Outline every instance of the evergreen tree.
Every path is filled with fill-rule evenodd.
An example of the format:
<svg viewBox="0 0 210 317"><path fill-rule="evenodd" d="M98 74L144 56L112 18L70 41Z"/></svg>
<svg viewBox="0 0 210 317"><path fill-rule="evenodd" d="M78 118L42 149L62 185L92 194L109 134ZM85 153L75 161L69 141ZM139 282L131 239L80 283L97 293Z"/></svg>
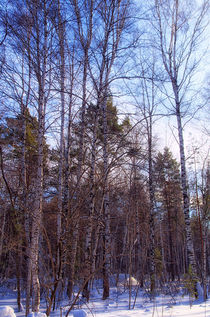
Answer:
<svg viewBox="0 0 210 317"><path fill-rule="evenodd" d="M164 262L168 258L166 267L169 275L172 281L178 276L181 276L179 270L181 266L181 263L179 263L179 244L182 240L183 237L180 237L179 231L182 226L183 229L183 218L181 210L182 207L180 173L179 170L179 165L168 148L165 148L163 153L159 152L155 160L154 168L155 172L156 184L157 182L156 191L156 204L157 210L160 221L162 220L164 225L163 226L165 239L167 239L164 244L168 246L165 251L165 257ZM182 266L182 274L184 268Z"/></svg>

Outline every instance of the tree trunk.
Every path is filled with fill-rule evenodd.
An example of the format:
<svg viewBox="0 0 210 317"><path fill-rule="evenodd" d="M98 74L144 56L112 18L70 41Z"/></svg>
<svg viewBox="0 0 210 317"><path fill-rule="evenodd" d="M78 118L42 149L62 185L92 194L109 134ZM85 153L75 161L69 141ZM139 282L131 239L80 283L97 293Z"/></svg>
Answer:
<svg viewBox="0 0 210 317"><path fill-rule="evenodd" d="M2 219L1 222L1 226L0 231L1 229L0 242L0 262L1 260L2 253L3 247L4 235L5 231L6 215L6 211L4 207L2 210L3 214L1 218Z"/></svg>
<svg viewBox="0 0 210 317"><path fill-rule="evenodd" d="M62 226L63 204L63 195L64 189L63 187L64 183L63 178L64 156L64 138L65 104L65 61L64 38L64 23L61 16L60 7L60 1L58 0L58 18L59 22L58 29L59 44L60 64L59 71L60 69L60 96L61 104L60 117L61 119L60 138L59 168L58 175L58 204L57 227L57 251L56 276L54 295L54 300L56 296L56 289L58 288L60 279L61 279L63 262L61 258L63 249L61 237L62 235Z"/></svg>
<svg viewBox="0 0 210 317"><path fill-rule="evenodd" d="M34 209L32 215L32 219L31 242L30 249L31 271L32 277L33 295L33 299L32 312L39 312L40 300L40 287L38 270L39 270L38 260L39 254L39 240L41 224L42 217L43 197L43 172L44 144L45 122L45 111L46 107L45 88L47 58L48 53L47 48L47 41L48 37L47 22L47 13L46 3L44 0L44 21L43 19L44 27L44 42L43 47L41 50L39 41L40 34L39 25L36 26L37 46L37 78L39 85L38 113L38 163L36 185L36 198L34 204ZM41 61L43 55L42 63Z"/></svg>
<svg viewBox="0 0 210 317"><path fill-rule="evenodd" d="M109 296L109 278L110 270L111 252L111 248L110 225L110 212L109 203L108 180L108 137L107 114L107 90L105 90L105 95L103 98L102 105L103 127L103 161L104 177L103 181L104 201L104 253L103 276L103 300L107 299Z"/></svg>
<svg viewBox="0 0 210 317"><path fill-rule="evenodd" d="M204 301L206 301L208 297L207 288L207 258L208 238L208 222L209 210L209 206L210 186L210 170L209 166L207 166L206 185L205 195L203 195L203 215L202 219L203 225L203 268L203 287L204 291L203 298L204 296Z"/></svg>
<svg viewBox="0 0 210 317"><path fill-rule="evenodd" d="M30 252L31 268L32 276L33 294L34 296L33 301L33 305L32 309L35 313L39 311L40 299L40 286L38 272L38 265L39 243L40 230L41 224L42 212L43 190L43 150L44 130L44 126L43 105L42 98L40 98L39 111L39 120L38 143L38 170L37 174L36 193L37 193L32 216L32 230L31 237Z"/></svg>
<svg viewBox="0 0 210 317"><path fill-rule="evenodd" d="M61 235L61 229L62 225L61 221L62 217L62 207L63 199L62 201L63 193L63 172L64 150L64 125L65 103L65 64L64 43L64 35L63 24L61 19L60 10L60 1L58 0L58 8L59 24L58 28L59 28L58 32L59 38L59 42L60 64L60 93L61 107L60 116L61 120L60 137L59 162L58 183L58 207L57 228L57 243L59 246ZM59 263L59 259L58 257L58 261Z"/></svg>
<svg viewBox="0 0 210 317"><path fill-rule="evenodd" d="M95 233L93 240L94 242L92 254L91 272L93 274L96 270L96 269L97 251L100 239L103 234L102 235L103 227L102 229L103 215L103 203L104 199L102 197L101 207L98 215L97 216L97 221ZM91 280L93 280L94 276L94 274L92 278Z"/></svg>
<svg viewBox="0 0 210 317"><path fill-rule="evenodd" d="M189 213L190 211L188 190L187 179L186 170L185 155L184 146L183 131L181 119L180 106L179 101L177 96L176 99L176 112L178 129L179 141L180 158L181 168L181 182L182 186L183 202L183 207L185 220L186 234L187 252L189 264L192 268L192 274L193 272L195 279L197 275L197 274L195 257L194 252L191 229L190 224L190 218ZM178 95L178 91L177 90L178 88L175 89L175 94Z"/></svg>
<svg viewBox="0 0 210 317"><path fill-rule="evenodd" d="M153 178L154 180L153 174L152 153L152 120L151 115L149 119L148 130L148 155L149 175L149 189L150 209L150 219L149 221L150 231L150 280L151 285L150 286L150 290L153 297L156 285L155 260L155 240L154 209L154 189Z"/></svg>
<svg viewBox="0 0 210 317"><path fill-rule="evenodd" d="M94 272L91 272L91 247L92 237L93 223L93 219L95 208L95 176L96 154L96 143L97 139L98 123L98 106L94 115L94 119L93 126L94 124L93 137L92 143L91 158L90 183L89 206L88 224L86 233L85 250L85 254L84 275L84 281L86 281L82 295L89 301L90 292L89 288L89 284L88 277Z"/></svg>
<svg viewBox="0 0 210 317"><path fill-rule="evenodd" d="M70 266L70 274L69 278L68 295L70 299L72 296L74 281L75 267L77 250L77 246L79 238L79 232L80 212L79 208L80 206L79 199L80 195L80 191L82 172L83 161L84 151L84 142L85 124L86 102L86 95L87 73L87 60L88 56L86 51L83 72L83 95L81 113L80 117L81 117L80 125L79 138L79 151L78 158L77 177L77 181L75 193L75 197L76 197L75 201L77 201L77 205L75 206L75 210L72 221L71 220L72 228L71 226L72 232L72 238L70 260L71 261Z"/></svg>
<svg viewBox="0 0 210 317"><path fill-rule="evenodd" d="M176 0L169 2L164 6L160 0L155 0L155 6L159 45L159 49L161 53L164 67L169 77L172 87L175 104L173 108L175 111L177 121L181 170L181 178L183 201L183 209L185 221L186 237L188 264L191 268L194 282L194 285L197 278L197 274L195 257L191 231L190 222L190 206L187 181L183 131L182 120L185 110L182 111L182 101L186 95L186 91L190 88L190 83L193 75L198 64L193 54L201 38L203 32L205 28L203 24L207 6L207 1L203 4L198 12L194 11L190 18L187 14L185 21L181 18L181 12L184 12L184 7L181 6L182 1ZM192 23L191 29L185 27ZM184 33L186 33L185 37L179 36ZM189 41L185 41L187 37Z"/></svg>
<svg viewBox="0 0 210 317"><path fill-rule="evenodd" d="M21 310L21 257L22 255L20 250L20 246L17 247L16 262L16 272L17 288L17 298L18 312L22 311Z"/></svg>

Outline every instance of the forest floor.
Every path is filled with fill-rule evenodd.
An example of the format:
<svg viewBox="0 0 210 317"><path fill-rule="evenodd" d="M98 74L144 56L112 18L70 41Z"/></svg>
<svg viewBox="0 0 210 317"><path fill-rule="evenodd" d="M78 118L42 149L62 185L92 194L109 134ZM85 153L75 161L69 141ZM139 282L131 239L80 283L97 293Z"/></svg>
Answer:
<svg viewBox="0 0 210 317"><path fill-rule="evenodd" d="M194 301L188 296L183 294L183 290L175 294L168 286L168 291L158 295L152 300L147 292L135 286L132 287L129 294L129 288L121 285L116 287L111 287L110 292L110 297L106 301L102 300L102 288L98 287L99 286L94 287L89 303L87 304L81 301L73 311L68 315L81 317L86 316L107 317L184 317L210 317L210 298L205 303L201 299ZM13 308L17 317L24 317L24 310L21 312L17 312L16 293L16 289L12 290L5 287L0 287L0 310L2 306L9 306ZM51 312L50 316L55 317L64 317L68 307L68 301L63 300L59 305L55 311ZM40 311L44 313L46 310L46 302L43 300L40 307ZM22 302L24 308L24 298ZM129 301L130 303L130 310L129 307Z"/></svg>

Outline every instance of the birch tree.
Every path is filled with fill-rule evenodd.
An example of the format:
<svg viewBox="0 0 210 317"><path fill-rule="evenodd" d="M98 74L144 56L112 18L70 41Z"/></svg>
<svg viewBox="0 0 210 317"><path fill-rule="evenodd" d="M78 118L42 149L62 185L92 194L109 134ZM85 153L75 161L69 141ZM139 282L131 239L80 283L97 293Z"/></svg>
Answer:
<svg viewBox="0 0 210 317"><path fill-rule="evenodd" d="M59 248L61 236L62 221L63 207L62 209L63 201L63 178L64 156L64 140L65 106L65 75L66 77L65 68L65 24L61 14L60 1L58 0L57 6L58 12L58 30L59 50L59 54L60 60L59 58L60 86L60 94L61 112L60 110L61 115L60 142L60 157L59 164L58 197L58 207L57 240L58 248L57 261L58 271L61 275L61 269L59 269L60 265L61 265L59 255ZM58 273L58 281L60 277Z"/></svg>
<svg viewBox="0 0 210 317"><path fill-rule="evenodd" d="M79 140L78 164L77 166L77 183L75 193L75 197L77 197L77 203L80 193L80 187L83 171L84 149L85 120L87 105L87 84L88 74L89 52L90 47L92 39L93 17L93 0L83 1L83 5L79 5L77 1L73 0L69 2L72 4L72 9L75 15L76 19L75 33L76 33L79 46L81 50L82 68L82 89L80 115ZM77 249L77 245L79 236L79 219L80 221L79 203L75 207L74 216L72 217L72 221L71 225L72 231L71 255L70 268L70 274L68 290L69 297L71 298L73 290L74 281L75 265Z"/></svg>
<svg viewBox="0 0 210 317"><path fill-rule="evenodd" d="M109 280L111 253L110 242L111 244L110 235L110 218L109 201L108 178L109 170L108 147L108 136L107 113L107 102L109 95L111 73L115 60L117 57L121 39L128 15L128 11L130 3L129 1L111 1L107 0L98 4L97 8L97 15L101 24L98 24L98 28L94 35L94 46L92 46L92 51L94 66L93 68L89 68L91 79L93 83L97 104L100 110L102 118L103 136L103 206L104 228L104 254L103 277L103 299L109 298Z"/></svg>
<svg viewBox="0 0 210 317"><path fill-rule="evenodd" d="M39 241L42 215L43 193L43 172L45 133L45 122L46 106L49 93L49 87L51 82L50 77L50 70L47 66L50 51L48 39L49 39L49 7L51 3L50 1L37 2L29 1L20 10L23 16L20 16L19 11L16 15L17 21L21 22L22 32L15 32L16 36L19 42L18 45L23 45L26 49L27 62L31 67L31 73L33 70L33 77L34 83L37 83L37 94L33 92L34 99L37 103L37 111L38 129L37 134L38 142L37 158L38 164L37 168L35 189L36 195L32 209L31 222L31 236L29 258L30 264L28 268L29 272L28 274L31 278L33 289L33 305L32 310L35 312L39 311L40 297L40 288L38 268ZM28 41L25 41L24 30L29 30L26 26L26 20L31 29ZM46 81L48 75L48 85L46 89ZM28 293L31 287L27 287ZM30 277L27 282L30 283Z"/></svg>
<svg viewBox="0 0 210 317"><path fill-rule="evenodd" d="M156 57L153 51L151 57L145 57L142 50L140 52L140 56L139 61L136 65L136 70L138 69L142 79L141 78L138 82L134 82L134 88L129 88L131 94L134 100L137 110L138 114L141 118L141 125L143 129L145 134L144 136L146 144L146 156L147 164L148 182L148 186L150 206L149 210L150 224L150 239L149 243L150 253L150 288L151 294L154 294L155 286L156 275L155 270L155 206L154 169L153 165L154 157L155 146L154 141L154 127L156 122L160 116L157 112L159 104L156 82L157 77L156 73L157 65Z"/></svg>
<svg viewBox="0 0 210 317"><path fill-rule="evenodd" d="M23 244L26 244L26 250L28 258L28 273L26 287L27 291L26 302L26 314L28 313L29 299L28 294L30 293L31 281L31 271L29 251L30 249L30 226L29 203L28 198L29 186L27 183L26 156L27 150L27 122L30 116L29 113L28 108L31 96L31 78L32 74L31 67L30 43L31 29L31 22L28 16L23 14L22 7L17 6L17 11L10 10L8 15L6 24L9 31L9 37L10 39L7 44L12 53L7 60L7 64L4 71L5 83L7 83L9 89L6 93L8 99L15 101L16 107L15 111L20 112L19 118L20 124L20 140L21 147L20 162L20 179L21 189L19 195L19 207L24 218L25 239L23 240ZM13 65L13 59L15 55L20 61L20 65ZM21 270L20 263L19 265L19 271ZM18 254L16 258L20 258Z"/></svg>
<svg viewBox="0 0 210 317"><path fill-rule="evenodd" d="M189 204L189 196L187 180L185 152L183 130L184 132L184 118L187 112L190 108L189 101L186 103L186 97L191 87L192 82L192 78L198 66L199 60L195 58L195 51L200 43L205 26L205 17L209 6L207 1L204 1L199 11L194 8L195 4L189 4L188 1L170 0L164 1L155 0L154 3L155 20L152 20L157 42L152 45L160 52L167 79L171 85L170 93L167 94L172 106L172 113L176 116L178 135L180 156L181 172L181 177L183 200L183 209L185 217L187 244L188 261L192 269L192 273L196 281L197 272L190 225ZM191 113L194 111L191 106Z"/></svg>
<svg viewBox="0 0 210 317"><path fill-rule="evenodd" d="M37 40L36 45L36 75L38 83L38 166L36 183L36 187L37 193L33 212L32 217L32 226L31 237L30 254L32 281L34 295L32 311L37 312L39 311L40 299L40 286L38 272L38 263L39 241L41 222L42 213L43 193L43 145L45 130L45 114L46 106L45 91L45 87L47 59L47 36L47 29L46 1L43 2L44 16L41 19L40 13L37 6L32 6L33 14L35 26L35 35ZM43 23L44 29L44 41L42 46L39 40L40 36L40 24Z"/></svg>
<svg viewBox="0 0 210 317"><path fill-rule="evenodd" d="M91 246L93 237L92 237L94 221L95 208L96 190L96 185L95 176L96 166L97 144L98 123L99 117L99 111L98 107L94 107L93 105L90 105L89 109L92 115L92 132L91 151L90 174L89 179L90 183L89 204L89 210L88 217L89 225L87 226L86 235L84 255L85 259L84 268L84 283L85 283L83 291L83 296L89 301L90 292L89 281L91 276L94 272L95 269L91 270L93 262L94 262L94 256L91 261L91 258L93 255L91 251L92 247ZM95 240L95 245L97 248L97 244Z"/></svg>
<svg viewBox="0 0 210 317"><path fill-rule="evenodd" d="M60 130L59 151L58 174L58 201L57 224L57 234L56 257L56 262L55 269L53 269L54 277L54 283L53 288L51 292L50 298L47 310L47 316L49 316L53 302L57 301L56 300L56 293L58 288L61 283L64 259L63 258L63 252L64 248L63 241L64 241L63 236L62 225L64 216L63 207L64 203L63 199L64 193L64 150L65 146L64 133L65 118L66 98L65 94L66 92L65 82L66 76L66 66L65 59L66 55L65 38L65 23L63 15L62 17L61 5L60 0L56 1L53 14L53 23L57 34L58 50L58 56L56 60L58 64L58 88L60 95L59 101L60 105Z"/></svg>
<svg viewBox="0 0 210 317"><path fill-rule="evenodd" d="M148 176L149 199L150 203L150 278L151 284L150 289L152 295L155 289L156 280L155 263L155 205L154 182L154 169L153 165L154 157L153 159L154 153L154 148L153 131L155 120L155 115L157 108L157 100L156 102L157 89L155 86L155 67L154 56L151 65L151 80L149 81L146 80L145 72L143 68L143 65L141 66L143 77L141 84L142 96L142 103L138 107L143 117L145 122L145 126L147 145Z"/></svg>

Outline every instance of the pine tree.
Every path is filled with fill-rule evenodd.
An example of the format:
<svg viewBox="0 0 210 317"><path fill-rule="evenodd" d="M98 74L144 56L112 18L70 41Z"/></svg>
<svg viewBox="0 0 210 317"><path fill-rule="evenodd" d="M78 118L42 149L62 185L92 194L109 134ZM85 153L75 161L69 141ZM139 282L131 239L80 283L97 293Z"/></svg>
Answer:
<svg viewBox="0 0 210 317"><path fill-rule="evenodd" d="M155 160L154 168L155 170L155 179L157 184L156 189L156 200L157 212L161 214L160 220L162 217L164 224L164 232L166 236L165 246L166 245L170 246L165 251L167 258L163 260L168 263L167 266L167 270L169 274L169 278L173 281L178 275L178 267L180 267L180 263L178 263L177 253L180 241L179 232L178 226L182 226L183 219L181 211L182 206L181 205L181 184L179 170L179 165L172 155L168 148L165 148L163 153L159 152Z"/></svg>

